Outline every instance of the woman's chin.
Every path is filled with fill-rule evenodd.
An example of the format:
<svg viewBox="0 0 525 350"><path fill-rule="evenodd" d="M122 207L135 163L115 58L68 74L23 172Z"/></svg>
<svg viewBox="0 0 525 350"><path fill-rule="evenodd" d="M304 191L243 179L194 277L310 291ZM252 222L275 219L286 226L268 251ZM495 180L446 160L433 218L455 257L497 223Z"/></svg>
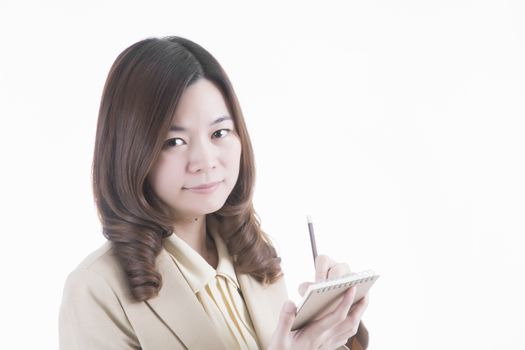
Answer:
<svg viewBox="0 0 525 350"><path fill-rule="evenodd" d="M188 216L200 216L210 214L215 212L221 209L223 206L226 200L221 201L211 202L209 203L201 202L199 206L186 210L181 210ZM181 211L180 209L179 212Z"/></svg>

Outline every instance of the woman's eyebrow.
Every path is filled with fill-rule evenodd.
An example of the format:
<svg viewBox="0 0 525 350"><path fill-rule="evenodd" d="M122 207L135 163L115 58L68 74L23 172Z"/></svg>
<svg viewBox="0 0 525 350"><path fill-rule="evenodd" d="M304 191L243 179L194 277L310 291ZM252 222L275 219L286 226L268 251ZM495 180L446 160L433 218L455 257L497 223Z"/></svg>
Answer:
<svg viewBox="0 0 525 350"><path fill-rule="evenodd" d="M212 126L226 120L232 120L232 117L230 116L225 115L218 118L209 125ZM180 126L172 125L170 127L170 131L186 131L186 128Z"/></svg>

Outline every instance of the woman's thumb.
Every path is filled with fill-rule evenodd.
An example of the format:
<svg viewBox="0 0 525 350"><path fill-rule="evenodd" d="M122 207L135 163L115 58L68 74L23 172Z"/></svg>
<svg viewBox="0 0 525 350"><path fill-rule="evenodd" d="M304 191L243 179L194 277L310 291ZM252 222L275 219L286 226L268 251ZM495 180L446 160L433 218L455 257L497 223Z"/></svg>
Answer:
<svg viewBox="0 0 525 350"><path fill-rule="evenodd" d="M302 297L303 297L306 291L310 285L315 284L312 282L304 282L300 284L298 288L298 291L301 296Z"/></svg>
<svg viewBox="0 0 525 350"><path fill-rule="evenodd" d="M295 305L292 301L288 300L282 306L280 315L278 323L275 331L273 337L274 340L281 341L285 340L288 336L291 331L292 326L295 319L296 309Z"/></svg>

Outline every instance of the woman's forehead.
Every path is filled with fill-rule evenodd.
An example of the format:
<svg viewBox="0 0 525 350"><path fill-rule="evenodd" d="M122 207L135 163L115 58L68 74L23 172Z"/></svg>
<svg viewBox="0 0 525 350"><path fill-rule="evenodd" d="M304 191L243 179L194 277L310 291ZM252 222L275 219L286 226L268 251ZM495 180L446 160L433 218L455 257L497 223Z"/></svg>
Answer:
<svg viewBox="0 0 525 350"><path fill-rule="evenodd" d="M172 124L183 128L187 128L196 125L208 126L213 123L219 118L226 116L231 117L227 102L222 93L215 84L205 79L201 79L188 87L183 93L176 108L175 113L172 120Z"/></svg>

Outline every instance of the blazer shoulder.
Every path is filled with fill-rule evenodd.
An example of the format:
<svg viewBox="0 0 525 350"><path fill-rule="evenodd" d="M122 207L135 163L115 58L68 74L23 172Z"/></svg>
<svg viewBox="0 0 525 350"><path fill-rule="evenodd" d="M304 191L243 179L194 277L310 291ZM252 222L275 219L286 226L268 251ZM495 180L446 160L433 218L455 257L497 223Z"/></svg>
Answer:
<svg viewBox="0 0 525 350"><path fill-rule="evenodd" d="M139 349L139 343L127 314L127 305L133 302L127 287L127 282L109 243L107 243L86 257L68 276L65 283L59 314L59 329L60 349Z"/></svg>
<svg viewBox="0 0 525 350"><path fill-rule="evenodd" d="M95 284L104 283L114 291L119 297L130 298L128 284L125 273L120 264L112 249L111 242L108 241L84 258L76 268L70 272L67 278L65 288L73 289L90 287L90 284Z"/></svg>
<svg viewBox="0 0 525 350"><path fill-rule="evenodd" d="M99 247L99 248L92 252L83 259L77 267L76 269L99 269L104 267L104 265L112 265L117 262L112 250L111 242L107 241Z"/></svg>

